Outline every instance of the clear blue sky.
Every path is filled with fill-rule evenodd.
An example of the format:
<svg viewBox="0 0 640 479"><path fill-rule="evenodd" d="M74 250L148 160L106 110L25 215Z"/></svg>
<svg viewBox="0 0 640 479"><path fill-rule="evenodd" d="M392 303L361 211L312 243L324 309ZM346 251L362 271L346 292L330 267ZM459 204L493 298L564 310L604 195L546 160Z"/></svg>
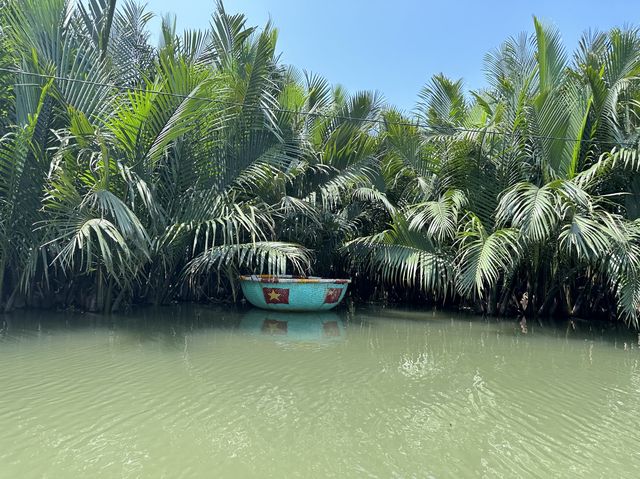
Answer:
<svg viewBox="0 0 640 479"><path fill-rule="evenodd" d="M270 18L279 31L279 51L283 62L323 75L333 83L341 83L350 91L378 89L390 103L407 110L413 108L419 91L432 75L441 72L452 78L463 78L468 89L482 87L484 80L482 69L484 55L508 37L533 28L532 15L556 25L562 33L567 48L574 49L582 32L589 29L605 30L613 26L636 25L640 24L640 9L634 0L502 0L438 0L225 0L225 8L230 12L246 13L250 25L262 25ZM178 28L207 28L215 0L146 0L149 9L160 14L171 12L177 14Z"/></svg>

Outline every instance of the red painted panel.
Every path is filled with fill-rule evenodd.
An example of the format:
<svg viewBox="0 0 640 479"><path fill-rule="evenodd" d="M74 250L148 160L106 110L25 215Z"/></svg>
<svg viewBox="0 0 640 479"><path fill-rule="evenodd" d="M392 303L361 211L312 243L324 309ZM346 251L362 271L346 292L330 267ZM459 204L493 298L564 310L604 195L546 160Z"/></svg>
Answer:
<svg viewBox="0 0 640 479"><path fill-rule="evenodd" d="M281 288L263 288L263 293L265 300L267 304L289 304L289 289Z"/></svg>

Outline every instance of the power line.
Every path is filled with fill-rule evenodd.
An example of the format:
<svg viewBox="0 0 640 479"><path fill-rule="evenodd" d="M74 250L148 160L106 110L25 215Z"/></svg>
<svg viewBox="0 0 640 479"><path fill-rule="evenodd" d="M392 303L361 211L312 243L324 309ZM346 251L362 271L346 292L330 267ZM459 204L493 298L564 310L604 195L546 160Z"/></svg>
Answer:
<svg viewBox="0 0 640 479"><path fill-rule="evenodd" d="M177 98L183 100L190 99L222 104L231 107L240 107L255 110L262 111L261 107L220 99L180 94L163 91L102 82L29 72L22 70L0 67L0 71L37 77L49 80L55 80L72 82L116 89L123 92L136 92L149 93ZM271 110L276 112L294 114L299 114L332 120L341 120L366 123L412 127L420 127L440 133L454 131L462 133L468 133L504 136L514 136L513 132L496 131L450 126L437 126L425 124L419 121L409 122L390 121L373 118L352 117L341 115L335 115L318 112L303 112L274 106ZM528 135L529 138L544 140L552 140L593 144L626 146L627 147L634 147L637 143L627 142L604 141L589 139L580 139L539 135ZM23 84L21 85L38 86L33 84Z"/></svg>

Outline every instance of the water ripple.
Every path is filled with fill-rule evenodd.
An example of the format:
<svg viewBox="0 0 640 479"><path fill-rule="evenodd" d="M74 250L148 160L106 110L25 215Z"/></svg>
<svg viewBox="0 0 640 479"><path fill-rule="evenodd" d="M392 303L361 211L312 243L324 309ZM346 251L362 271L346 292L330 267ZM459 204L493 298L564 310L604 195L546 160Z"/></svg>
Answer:
<svg viewBox="0 0 640 479"><path fill-rule="evenodd" d="M215 312L201 311L197 316L188 310L179 318L154 317L142 324L37 323L22 330L15 324L0 340L0 465L0 477L256 477L634 477L640 465L638 418L640 414L640 351L619 347L632 342L626 337L565 338L564 331L531 326L529 335L522 335L517 325L489 323L407 311L366 312L345 322L337 316L315 317L306 322L288 318L274 319L290 322L287 332L262 329L263 316L224 314L225 322L219 325Z"/></svg>

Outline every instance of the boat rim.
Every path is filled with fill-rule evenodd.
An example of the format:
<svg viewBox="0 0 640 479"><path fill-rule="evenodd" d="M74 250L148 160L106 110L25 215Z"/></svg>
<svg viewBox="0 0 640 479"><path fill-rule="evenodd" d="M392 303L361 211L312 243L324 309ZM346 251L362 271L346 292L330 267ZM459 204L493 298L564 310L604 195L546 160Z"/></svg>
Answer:
<svg viewBox="0 0 640 479"><path fill-rule="evenodd" d="M310 283L322 283L345 284L351 283L351 279L337 279L325 278L310 276L306 277L302 276L284 275L241 275L239 280L244 281L266 283L301 283L305 284Z"/></svg>

